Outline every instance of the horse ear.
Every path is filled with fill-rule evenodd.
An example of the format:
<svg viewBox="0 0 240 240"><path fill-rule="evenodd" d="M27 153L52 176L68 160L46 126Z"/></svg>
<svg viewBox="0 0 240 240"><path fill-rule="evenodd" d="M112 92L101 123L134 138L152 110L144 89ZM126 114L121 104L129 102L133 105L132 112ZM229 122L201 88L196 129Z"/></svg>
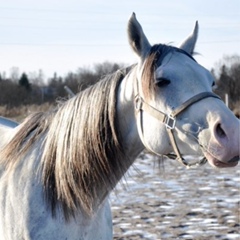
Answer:
<svg viewBox="0 0 240 240"><path fill-rule="evenodd" d="M128 37L129 43L131 47L136 54L143 59L145 58L151 47L150 43L149 43L147 38L144 33L142 28L139 22L137 21L135 13L133 13L128 23Z"/></svg>
<svg viewBox="0 0 240 240"><path fill-rule="evenodd" d="M196 43L198 35L198 21L196 21L194 29L192 33L180 44L179 48L183 49L184 50L188 53L192 55L194 52L194 50Z"/></svg>

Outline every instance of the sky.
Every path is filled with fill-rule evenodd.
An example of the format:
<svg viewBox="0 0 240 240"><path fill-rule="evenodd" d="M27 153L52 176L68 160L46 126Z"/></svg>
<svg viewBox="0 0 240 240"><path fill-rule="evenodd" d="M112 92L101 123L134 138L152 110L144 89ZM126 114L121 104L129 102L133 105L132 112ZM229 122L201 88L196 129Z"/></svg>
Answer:
<svg viewBox="0 0 240 240"><path fill-rule="evenodd" d="M132 64L136 62L137 58L129 47L126 28L129 17L134 11L150 43L165 43L177 46L192 32L196 19L199 23L199 36L195 51L199 53L196 57L197 61L206 68L210 69L226 55L240 54L240 0L169 0L165 1L157 0L143 0L139 1L131 0L112 1L108 0L43 0L39 1L29 0L0 0L0 73L8 76L13 69L30 74L38 73L41 69L45 78L52 77L56 72L58 76L64 76L71 72L75 72L80 68L92 68L94 64L106 61L119 63Z"/></svg>

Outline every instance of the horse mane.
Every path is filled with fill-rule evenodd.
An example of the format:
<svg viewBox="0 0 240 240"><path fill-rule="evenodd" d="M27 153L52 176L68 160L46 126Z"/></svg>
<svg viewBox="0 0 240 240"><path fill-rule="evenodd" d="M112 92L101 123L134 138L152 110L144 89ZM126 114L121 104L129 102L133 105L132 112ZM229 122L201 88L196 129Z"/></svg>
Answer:
<svg viewBox="0 0 240 240"><path fill-rule="evenodd" d="M118 87L122 80L135 66L130 67L107 76L96 84L86 89L64 103L54 110L44 113L37 113L30 116L21 124L19 130L11 140L0 150L0 163L10 172L18 163L22 159L31 153L37 146L39 151L36 156L36 151L33 153L40 161L41 178L46 201L54 216L59 208L62 211L66 220L75 216L75 213L80 210L90 216L102 202L110 191L113 189L128 169L131 163L125 154L121 143L120 134L117 127L116 104ZM142 78L142 85L144 97L148 99L155 95L155 69L161 64L164 57L170 52L178 51L192 57L182 50L171 46L158 44L160 45L153 45L145 61Z"/></svg>
<svg viewBox="0 0 240 240"><path fill-rule="evenodd" d="M67 221L72 216L74 216L79 209L88 215L92 214L105 198L109 191L113 189L131 164L125 155L121 143L120 136L116 123L116 96L119 84L131 68L115 73L106 77L94 85L81 92L77 95L64 103L53 111L45 113L36 113L24 121L19 130L12 140L4 147L0 154L1 163L5 165L6 168L10 168L17 164L18 160L26 156L33 149L33 145L36 144L41 147L40 156L40 165L43 187L45 194L46 201L51 208L53 215L55 215L57 209L61 209Z"/></svg>
<svg viewBox="0 0 240 240"><path fill-rule="evenodd" d="M156 44L152 46L144 63L143 71L142 76L142 88L145 99L146 100L151 100L155 95L156 88L155 79L155 70L161 65L164 58L168 53L178 52L186 55L190 58L195 61L195 59L189 54L183 50L179 48L174 47L170 45L160 44Z"/></svg>

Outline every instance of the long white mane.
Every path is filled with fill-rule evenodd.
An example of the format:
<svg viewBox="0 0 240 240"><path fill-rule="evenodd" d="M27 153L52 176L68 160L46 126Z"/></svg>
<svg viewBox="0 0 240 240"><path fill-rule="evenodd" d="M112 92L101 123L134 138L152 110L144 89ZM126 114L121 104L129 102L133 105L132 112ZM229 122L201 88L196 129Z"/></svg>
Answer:
<svg viewBox="0 0 240 240"><path fill-rule="evenodd" d="M119 135L116 125L116 92L121 81L127 72L119 71L114 74L107 77L95 85L85 90L63 104L57 109L51 112L35 114L26 119L15 136L0 153L1 164L4 164L8 168L12 168L17 166L19 159L23 158L32 150L33 146L37 142L42 145L41 158L42 179L46 200L51 207L54 215L58 206L63 211L66 219L73 216L77 209L82 209L86 214L91 214L95 209L105 198L107 193L114 188L116 184L125 173L130 164L123 152ZM106 190L102 192L103 186Z"/></svg>

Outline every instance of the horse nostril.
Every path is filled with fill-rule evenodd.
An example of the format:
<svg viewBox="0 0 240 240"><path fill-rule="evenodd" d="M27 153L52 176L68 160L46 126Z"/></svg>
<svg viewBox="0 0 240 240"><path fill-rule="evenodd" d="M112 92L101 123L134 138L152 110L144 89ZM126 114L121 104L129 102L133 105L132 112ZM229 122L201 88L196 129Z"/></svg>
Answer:
<svg viewBox="0 0 240 240"><path fill-rule="evenodd" d="M222 138L226 137L226 135L224 131L221 126L221 124L218 124L216 128L217 135Z"/></svg>

